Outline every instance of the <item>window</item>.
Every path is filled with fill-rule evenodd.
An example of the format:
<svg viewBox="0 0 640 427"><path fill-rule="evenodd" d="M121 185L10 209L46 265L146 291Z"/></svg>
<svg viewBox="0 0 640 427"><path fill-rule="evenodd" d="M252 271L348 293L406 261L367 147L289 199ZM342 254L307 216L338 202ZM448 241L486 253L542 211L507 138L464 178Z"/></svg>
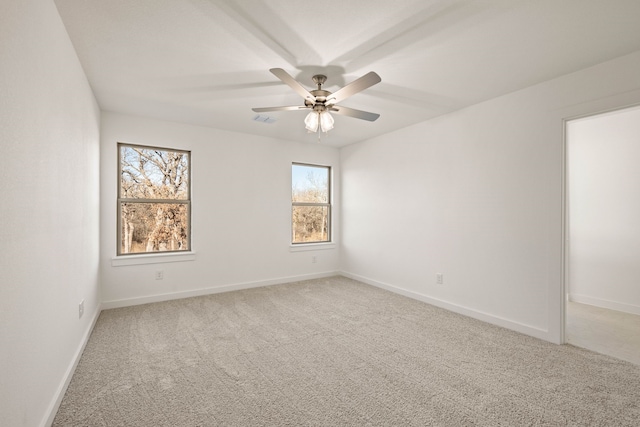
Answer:
<svg viewBox="0 0 640 427"><path fill-rule="evenodd" d="M304 164L293 163L292 168L292 244L329 242L331 234L330 229L331 222L330 173L330 167Z"/></svg>
<svg viewBox="0 0 640 427"><path fill-rule="evenodd" d="M118 144L118 232L117 251L118 255L164 252L190 251L190 152L177 150L124 144Z"/></svg>

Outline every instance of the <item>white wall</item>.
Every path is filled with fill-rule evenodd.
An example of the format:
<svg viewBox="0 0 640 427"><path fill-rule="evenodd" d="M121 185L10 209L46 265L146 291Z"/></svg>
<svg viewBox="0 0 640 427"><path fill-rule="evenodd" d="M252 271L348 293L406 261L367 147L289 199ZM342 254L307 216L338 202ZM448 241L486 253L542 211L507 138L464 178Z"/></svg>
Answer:
<svg viewBox="0 0 640 427"><path fill-rule="evenodd" d="M52 1L0 1L0 141L2 152L2 166L0 170L0 401L0 426L44 426L55 413L70 374L99 308L98 264L99 204L99 111L74 50ZM78 303L85 299L85 315L78 319Z"/></svg>
<svg viewBox="0 0 640 427"><path fill-rule="evenodd" d="M569 296L571 300L632 313L640 315L640 107L571 121L567 125L569 220Z"/></svg>
<svg viewBox="0 0 640 427"><path fill-rule="evenodd" d="M563 255L563 119L619 106L640 102L640 52L602 64L365 142L344 148L341 154L343 183L342 216L343 231L341 269L351 276L372 284L388 288L472 316L555 342L562 341ZM444 285L435 284L436 273L444 274Z"/></svg>
<svg viewBox="0 0 640 427"><path fill-rule="evenodd" d="M311 278L336 273L338 269L339 248L306 252L290 252L291 162L314 163L333 167L334 198L339 201L339 150L319 144L308 144L289 142L189 125L103 112L101 134L101 254L103 299L106 307L112 307L259 285ZM193 261L127 266L112 266L116 247L117 142L192 150L192 245L197 258ZM339 202L334 205L334 236L339 237ZM164 272L164 280L155 280L155 273L158 269ZM311 263L312 256L316 257L317 263Z"/></svg>

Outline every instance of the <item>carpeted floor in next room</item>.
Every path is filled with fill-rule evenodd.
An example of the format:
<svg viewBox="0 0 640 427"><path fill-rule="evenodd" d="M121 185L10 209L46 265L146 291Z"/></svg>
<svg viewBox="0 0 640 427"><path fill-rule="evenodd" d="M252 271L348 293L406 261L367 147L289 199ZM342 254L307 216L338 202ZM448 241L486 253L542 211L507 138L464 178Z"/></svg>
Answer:
<svg viewBox="0 0 640 427"><path fill-rule="evenodd" d="M640 426L640 366L568 345L559 346L465 317L342 277L334 277L104 311L98 320L55 419L54 426L461 426L466 425L491 426Z"/></svg>

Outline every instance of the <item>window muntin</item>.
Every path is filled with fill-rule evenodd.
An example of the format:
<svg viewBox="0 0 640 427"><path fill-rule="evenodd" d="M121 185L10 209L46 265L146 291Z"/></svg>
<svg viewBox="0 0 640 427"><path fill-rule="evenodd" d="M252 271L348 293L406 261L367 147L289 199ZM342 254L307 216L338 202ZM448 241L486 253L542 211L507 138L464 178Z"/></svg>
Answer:
<svg viewBox="0 0 640 427"><path fill-rule="evenodd" d="M292 244L331 242L331 206L330 181L331 171L330 167L306 164L294 163L292 167Z"/></svg>
<svg viewBox="0 0 640 427"><path fill-rule="evenodd" d="M125 144L118 144L118 197L117 254L122 255L165 252L189 251L191 246L190 239L190 151Z"/></svg>

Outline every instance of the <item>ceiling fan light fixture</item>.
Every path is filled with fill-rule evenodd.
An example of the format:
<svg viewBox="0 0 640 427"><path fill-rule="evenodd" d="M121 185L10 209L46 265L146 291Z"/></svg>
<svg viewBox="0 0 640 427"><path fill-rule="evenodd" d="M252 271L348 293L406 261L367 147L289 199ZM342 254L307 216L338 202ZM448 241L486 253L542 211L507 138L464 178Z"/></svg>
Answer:
<svg viewBox="0 0 640 427"><path fill-rule="evenodd" d="M323 132L327 132L332 129L333 129L334 125L334 120L332 116L330 115L328 111L325 111L319 114L320 122L320 126Z"/></svg>
<svg viewBox="0 0 640 427"><path fill-rule="evenodd" d="M306 117L304 121L306 129L310 132L317 132L319 128L325 133L334 128L334 119L327 110L322 111L318 111L314 110L309 113Z"/></svg>
<svg viewBox="0 0 640 427"><path fill-rule="evenodd" d="M317 132L319 124L319 113L315 112L316 111L311 111L306 117L304 121L306 129L310 132Z"/></svg>

